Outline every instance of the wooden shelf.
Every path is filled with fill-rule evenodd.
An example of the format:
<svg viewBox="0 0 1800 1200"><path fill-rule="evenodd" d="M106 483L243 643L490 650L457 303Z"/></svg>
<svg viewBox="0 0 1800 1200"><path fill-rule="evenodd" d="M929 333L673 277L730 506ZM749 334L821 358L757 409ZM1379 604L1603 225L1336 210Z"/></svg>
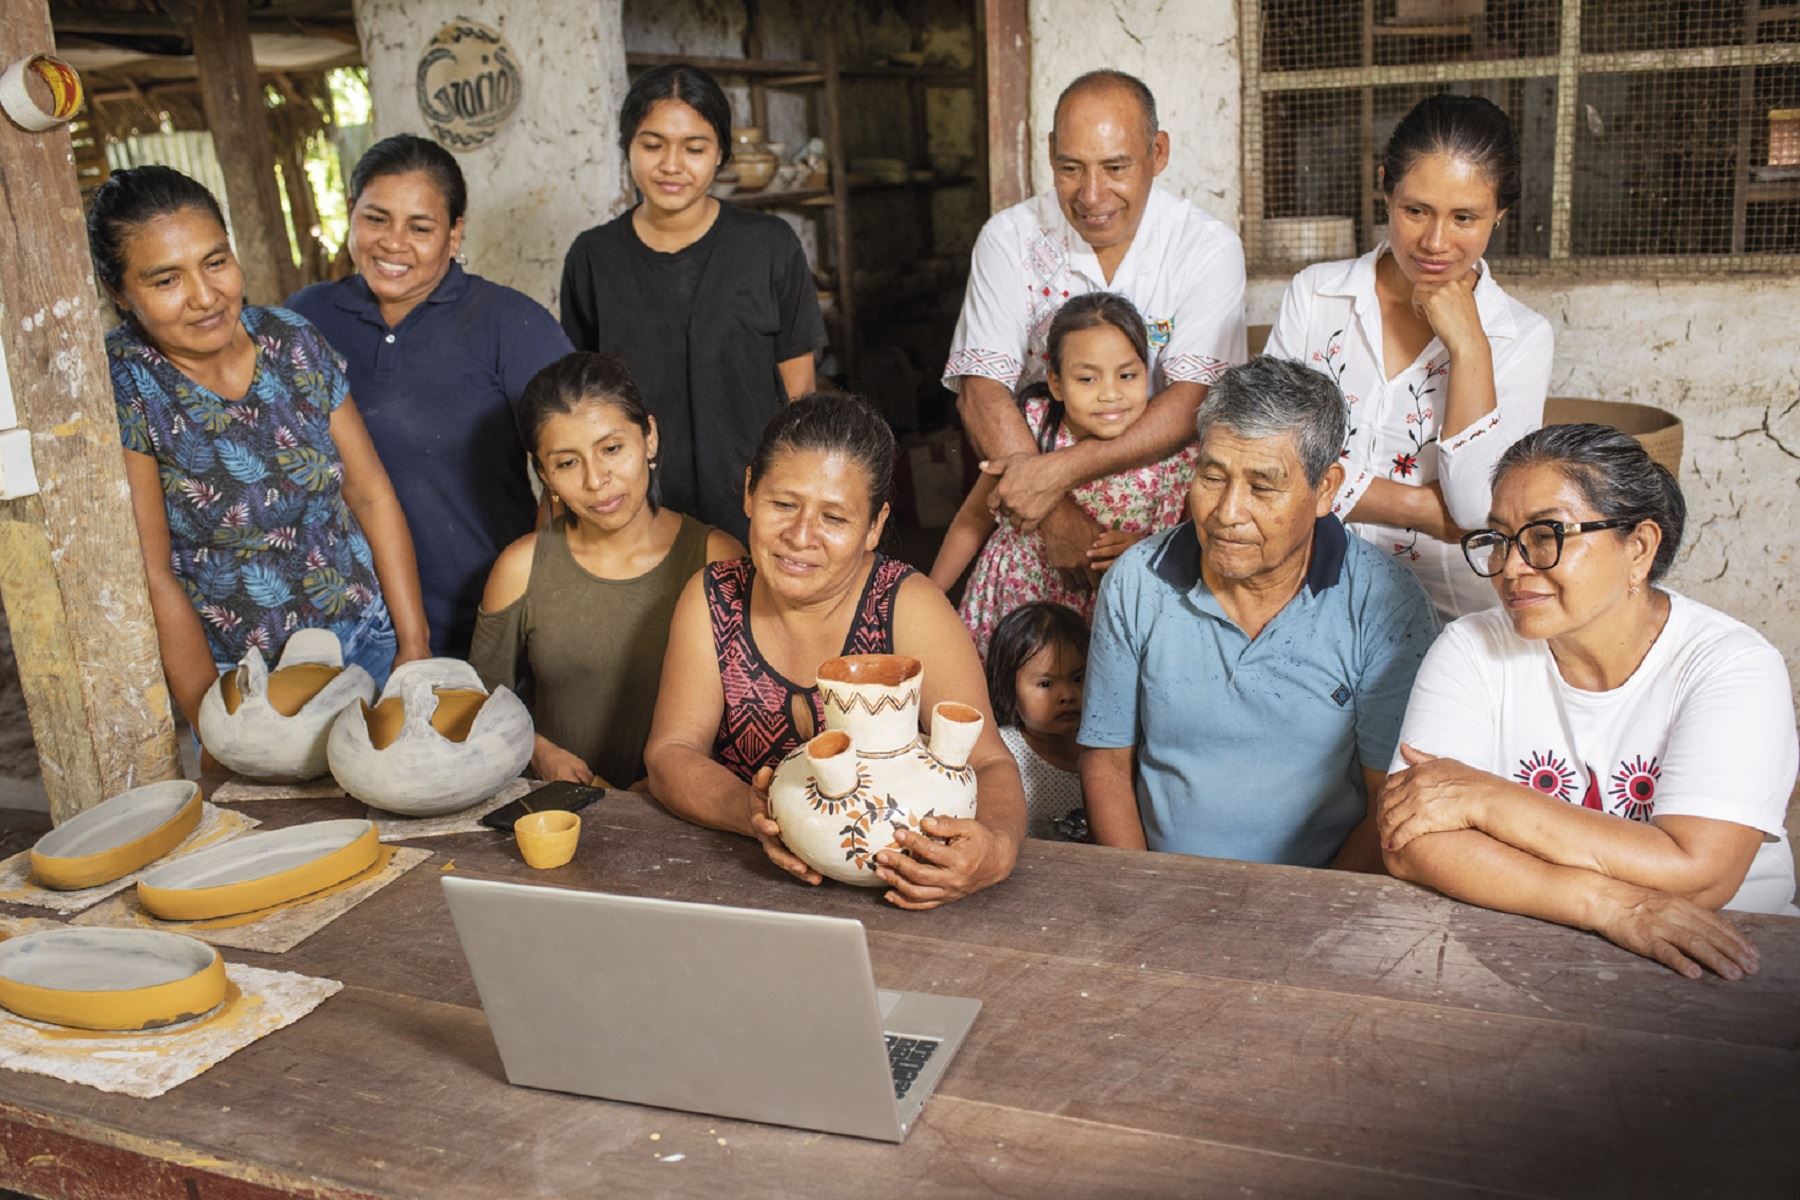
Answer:
<svg viewBox="0 0 1800 1200"><path fill-rule="evenodd" d="M1409 38L1434 38L1473 37L1475 33L1474 24L1466 22L1436 24L1375 24L1371 32L1378 37Z"/></svg>
<svg viewBox="0 0 1800 1200"><path fill-rule="evenodd" d="M899 64L871 64L869 65L844 67L841 73L846 77L905 80L924 83L928 85L955 86L973 88L975 84L974 72L968 68L916 67Z"/></svg>
<svg viewBox="0 0 1800 1200"><path fill-rule="evenodd" d="M882 181L850 179L848 186L851 192L916 189L936 189L966 186L977 182L975 178L970 176L958 176L922 180Z"/></svg>
<svg viewBox="0 0 1800 1200"><path fill-rule="evenodd" d="M1745 184L1745 198L1748 203L1787 202L1800 201L1800 179L1759 182L1749 182Z"/></svg>
<svg viewBox="0 0 1800 1200"><path fill-rule="evenodd" d="M626 54L629 68L641 68L681 63L699 68L713 74L751 78L759 87L779 89L820 87L825 81L825 70L820 64L809 60L773 60L703 57L646 52Z"/></svg>
<svg viewBox="0 0 1800 1200"><path fill-rule="evenodd" d="M747 208L781 207L809 208L830 206L836 202L833 192L828 188L810 188L776 191L734 192L723 198L724 202L732 203Z"/></svg>

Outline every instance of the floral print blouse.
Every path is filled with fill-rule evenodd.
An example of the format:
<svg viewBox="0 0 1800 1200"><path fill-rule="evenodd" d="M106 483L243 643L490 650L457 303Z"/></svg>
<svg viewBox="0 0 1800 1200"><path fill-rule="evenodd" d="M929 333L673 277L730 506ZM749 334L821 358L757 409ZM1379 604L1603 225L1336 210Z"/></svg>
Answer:
<svg viewBox="0 0 1800 1200"><path fill-rule="evenodd" d="M1413 362L1391 379L1386 378L1380 306L1375 290L1375 266L1388 249L1385 241L1359 259L1311 265L1296 276L1287 289L1264 353L1301 362L1333 378L1344 396L1350 421L1344 456L1345 480L1332 511L1346 519L1374 479L1381 478L1416 486L1437 483L1454 522L1464 530L1484 526L1490 505L1492 470L1504 450L1541 424L1554 346L1554 333L1545 318L1505 294L1483 261L1474 293L1478 314L1491 345L1497 402L1495 410L1449 439L1441 437L1441 415L1449 392L1449 352L1435 336ZM1402 559L1418 575L1440 616L1446 620L1494 605L1493 587L1470 570L1458 546L1413 530L1355 521L1348 528L1376 546Z"/></svg>
<svg viewBox="0 0 1800 1200"><path fill-rule="evenodd" d="M995 627L1014 608L1041 600L1064 604L1092 621L1095 593L1071 586L1064 576L1049 565L1042 539L1037 533L1023 533L1008 522L999 523L984 545L968 579L959 611L984 659ZM1105 529L1121 529L1145 536L1181 523L1186 517L1188 495L1199 449L1191 444L1162 461L1083 484L1069 492L1076 504ZM1025 419L1034 433L1042 427L1050 402L1038 396L1025 402ZM1058 429L1054 449L1070 446L1076 440L1065 425Z"/></svg>
<svg viewBox="0 0 1800 1200"><path fill-rule="evenodd" d="M257 350L251 386L242 398L230 401L187 377L143 337L131 320L108 332L106 343L123 448L155 457L165 498L173 571L200 615L215 663L238 662L251 645L273 658L294 630L306 626L347 630L379 596L370 546L341 494L342 463L329 431L330 416L348 395L343 362L304 319L286 309L245 306L240 317Z"/></svg>

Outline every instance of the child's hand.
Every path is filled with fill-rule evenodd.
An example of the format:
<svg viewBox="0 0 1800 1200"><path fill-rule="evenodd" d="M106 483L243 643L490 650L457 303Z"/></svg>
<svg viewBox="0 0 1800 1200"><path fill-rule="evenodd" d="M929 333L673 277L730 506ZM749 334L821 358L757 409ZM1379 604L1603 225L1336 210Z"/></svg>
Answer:
<svg viewBox="0 0 1800 1200"><path fill-rule="evenodd" d="M1142 535L1121 529L1105 530L1097 536L1087 552L1089 564L1095 571L1103 571L1113 563L1123 552L1140 539Z"/></svg>

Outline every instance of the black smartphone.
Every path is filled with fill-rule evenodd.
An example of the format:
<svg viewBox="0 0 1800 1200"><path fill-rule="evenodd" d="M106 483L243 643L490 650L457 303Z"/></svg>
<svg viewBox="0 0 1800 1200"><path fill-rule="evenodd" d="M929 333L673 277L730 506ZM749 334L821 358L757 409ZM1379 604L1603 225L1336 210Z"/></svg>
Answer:
<svg viewBox="0 0 1800 1200"><path fill-rule="evenodd" d="M482 824L509 834L518 818L532 812L559 810L564 811L579 811L604 795L605 789L566 781L555 781L534 790L526 795L487 814L480 819Z"/></svg>

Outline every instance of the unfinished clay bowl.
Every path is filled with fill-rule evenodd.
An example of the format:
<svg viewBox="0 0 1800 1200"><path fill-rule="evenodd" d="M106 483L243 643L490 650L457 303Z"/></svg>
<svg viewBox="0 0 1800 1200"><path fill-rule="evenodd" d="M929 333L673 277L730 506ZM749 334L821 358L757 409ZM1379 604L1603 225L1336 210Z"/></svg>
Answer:
<svg viewBox="0 0 1800 1200"><path fill-rule="evenodd" d="M892 845L898 828L916 832L926 816L973 818L976 807L976 775L966 764L985 720L977 709L948 700L933 707L929 742L922 741L918 720L923 667L918 660L896 655L855 655L825 661L817 673L825 712L825 731L788 755L777 769L769 791L770 810L789 849L823 875L859 886L885 886L874 870L874 854Z"/></svg>
<svg viewBox="0 0 1800 1200"><path fill-rule="evenodd" d="M327 754L334 779L351 795L377 809L407 816L436 816L461 810L493 795L519 775L529 761L535 742L534 726L525 705L505 686L489 692L468 662L439 657L407 663L395 669L376 704L355 704L342 711L331 732Z"/></svg>
<svg viewBox="0 0 1800 1200"><path fill-rule="evenodd" d="M578 845L581 825L580 818L575 812L550 810L525 814L516 820L513 827L516 841L525 862L534 869L549 869L566 865L573 857Z"/></svg>
<svg viewBox="0 0 1800 1200"><path fill-rule="evenodd" d="M189 836L200 822L203 801L199 786L191 781L173 780L142 786L116 795L62 823L44 835L29 852L33 880L45 887L60 890L77 890L111 882L163 856Z"/></svg>
<svg viewBox="0 0 1800 1200"><path fill-rule="evenodd" d="M225 917L264 909L318 892L370 868L380 854L377 832L370 821L359 819L342 819L311 823L239 837L150 870L136 885L140 905L160 919L185 921Z"/></svg>
<svg viewBox="0 0 1800 1200"><path fill-rule="evenodd" d="M122 1031L150 1029L186 1021L210 1011L225 999L227 984L223 961L216 949L195 939L167 932L96 927L59 929L0 941L0 1007L32 1020L93 1030Z"/></svg>
<svg viewBox="0 0 1800 1200"><path fill-rule="evenodd" d="M239 666L221 675L202 699L197 724L202 744L224 765L248 778L293 781L315 778L328 771L327 742L333 720L345 707L374 696L374 681L361 666L344 666L339 640L327 629L301 629L289 638L275 672L269 673L259 650L250 647Z"/></svg>

